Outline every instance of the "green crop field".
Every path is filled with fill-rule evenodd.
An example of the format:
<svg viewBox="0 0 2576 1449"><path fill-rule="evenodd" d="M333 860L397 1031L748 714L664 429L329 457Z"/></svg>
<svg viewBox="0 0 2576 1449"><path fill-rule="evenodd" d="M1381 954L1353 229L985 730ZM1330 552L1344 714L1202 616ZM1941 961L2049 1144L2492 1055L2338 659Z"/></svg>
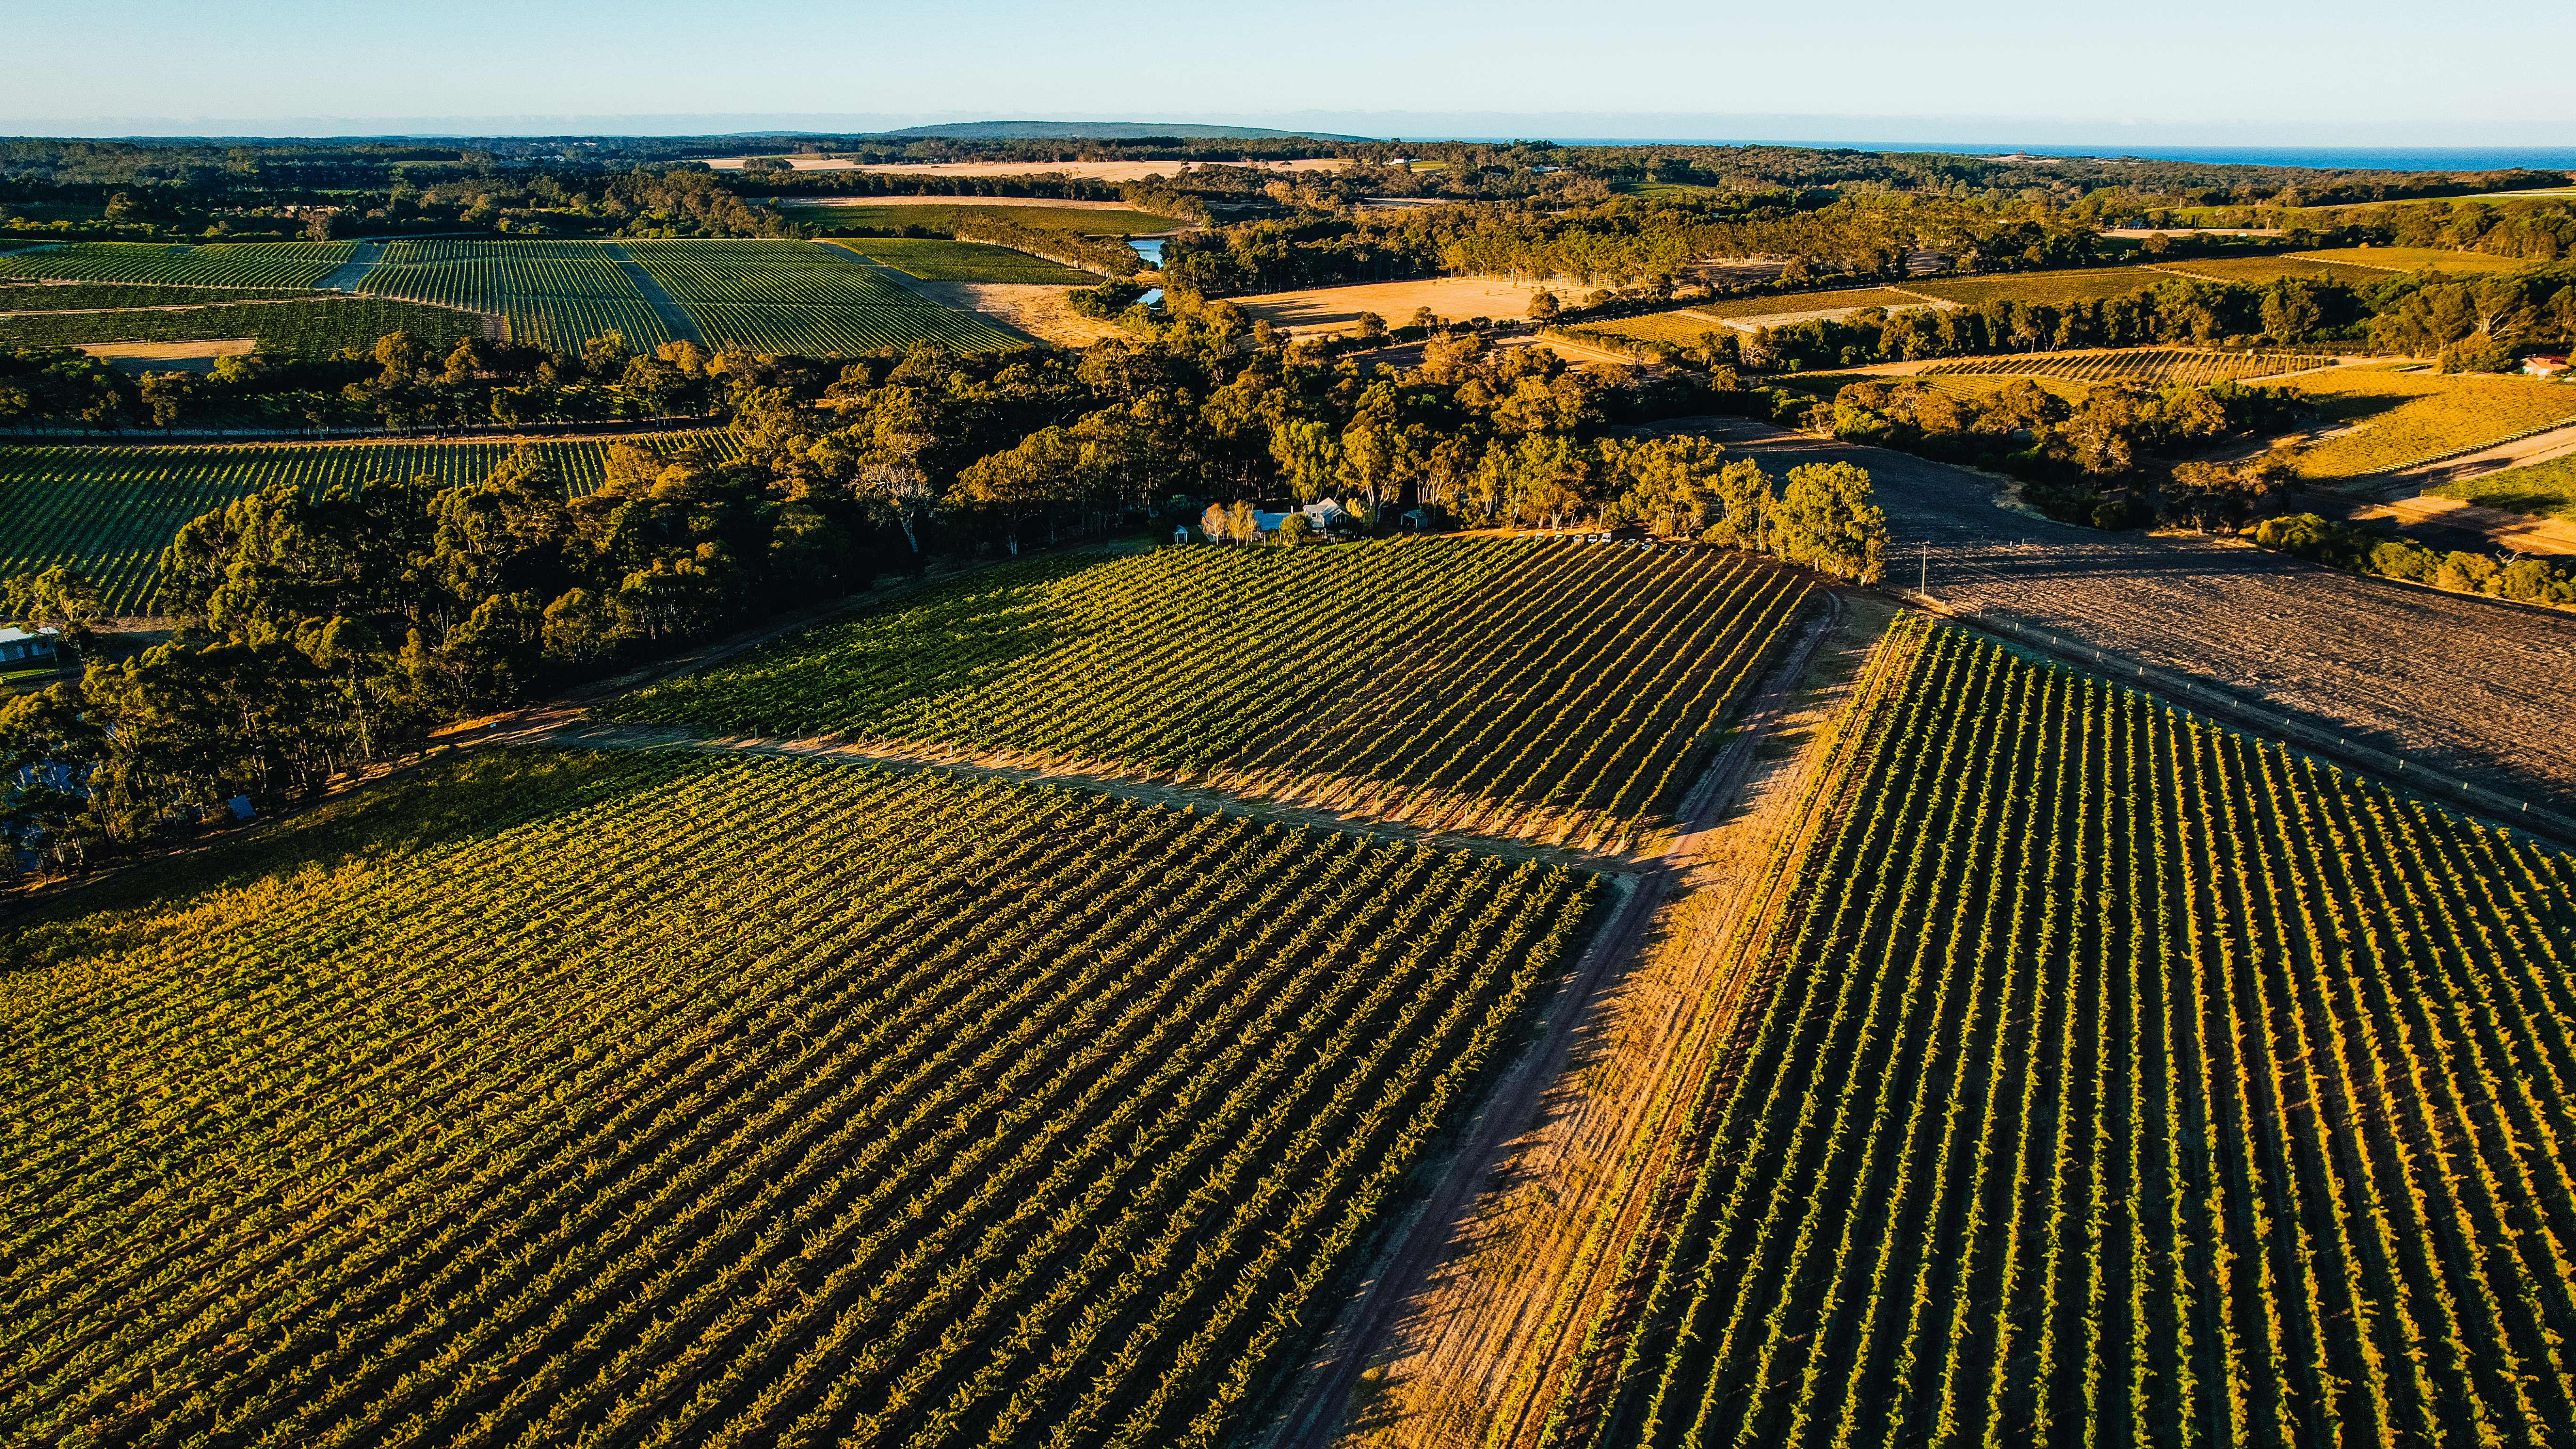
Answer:
<svg viewBox="0 0 2576 1449"><path fill-rule="evenodd" d="M2576 1418L2561 1348L2576 1272L2563 1246L2576 1231L2575 1137L2576 861L2084 675L2031 665L1954 630L1901 628L1884 646L1817 801L1815 835L1757 949L1766 1000L1701 1110L1700 1151L1596 1445L2544 1443Z"/></svg>
<svg viewBox="0 0 2576 1449"><path fill-rule="evenodd" d="M199 246L104 242L73 243L0 257L0 278L14 277L82 281L272 288L310 288L354 255L358 243L218 243Z"/></svg>
<svg viewBox="0 0 2576 1449"><path fill-rule="evenodd" d="M259 352L305 358L325 357L344 349L368 350L384 335L404 330L442 352L462 338L482 335L482 317L448 308L379 298L328 297L322 300L254 303L184 308L86 312L38 312L0 318L0 347L72 346L116 342L159 342L241 338L254 338Z"/></svg>
<svg viewBox="0 0 2576 1449"><path fill-rule="evenodd" d="M964 242L918 239L848 238L835 243L921 279L1086 286L1097 280L1092 275L1003 247Z"/></svg>
<svg viewBox="0 0 2576 1449"><path fill-rule="evenodd" d="M511 340L563 352L578 352L587 338L615 329L631 347L644 351L672 338L658 314L610 250L593 241L461 240L392 241L357 283L361 293L402 298L506 316Z"/></svg>
<svg viewBox="0 0 2576 1449"><path fill-rule="evenodd" d="M299 288L213 288L133 284L56 284L0 283L0 313L222 304L258 300L328 297L334 294Z"/></svg>
<svg viewBox="0 0 2576 1449"><path fill-rule="evenodd" d="M2292 255L2267 257L2189 258L2155 264L2155 271L2258 287L2284 276L2315 283L2336 283L2359 288L2389 281L2389 272L2339 262L2323 261L2308 256Z"/></svg>
<svg viewBox="0 0 2576 1449"><path fill-rule="evenodd" d="M965 351L1025 345L972 315L917 297L848 254L799 242L652 240L615 243L495 240L396 243L360 281L360 290L505 314L513 341L576 352L586 338L614 328L639 351L673 338L673 306L710 346L730 342L772 352L853 353L930 338ZM638 274L669 298L658 307Z"/></svg>
<svg viewBox="0 0 2576 1449"><path fill-rule="evenodd" d="M2135 383L2153 385L2172 382L2198 384L2227 379L2259 378L2334 366L2333 356L2272 353L2209 352L2181 349L2149 348L2099 352L2031 354L1963 359L1938 364L1919 374L1926 377L1969 374L2001 376L2050 376L2082 381Z"/></svg>
<svg viewBox="0 0 2576 1449"><path fill-rule="evenodd" d="M617 704L619 717L785 735L833 733L1193 772L1243 791L1321 797L1381 818L1591 841L1613 841L1671 802L1716 734L1719 719L1802 604L1806 587L1785 574L1726 555L1486 538L1380 542L1289 550L1191 546L1120 558L1056 558L1016 564L781 641L739 661L644 691ZM1317 647L1327 638L1370 639L1367 648Z"/></svg>
<svg viewBox="0 0 2576 1449"><path fill-rule="evenodd" d="M1579 941L1597 884L1573 872L1059 791L803 761L525 751L479 755L334 804L242 845L86 894L20 927L8 983L14 1134L0 1270L0 1431L10 1442L262 1439L272 1443L465 1442L1218 1444L1271 1375L1293 1364L1405 1172L1480 1086L1482 1068Z"/></svg>
<svg viewBox="0 0 2576 1449"><path fill-rule="evenodd" d="M759 350L808 353L854 353L930 339L962 351L994 350L1026 345L971 314L930 302L838 248L801 243L650 241L625 244L627 253L685 309L710 341L736 341Z"/></svg>
<svg viewBox="0 0 2576 1449"><path fill-rule="evenodd" d="M1935 278L1906 282L1906 289L1968 307L2002 300L2051 305L2116 296L2150 287L2167 278L2137 265L2104 267L1962 278Z"/></svg>
<svg viewBox="0 0 2576 1449"><path fill-rule="evenodd" d="M2512 271L2537 264L2528 259L2428 248L2382 247L2360 247L2294 253L2295 257L2383 271L2430 270L2456 274Z"/></svg>
<svg viewBox="0 0 2576 1449"><path fill-rule="evenodd" d="M2576 453L2535 464L2501 470L2429 488L2426 492L2483 506L2556 518L2576 522Z"/></svg>
<svg viewBox="0 0 2576 1449"><path fill-rule="evenodd" d="M303 444L181 447L0 447L0 577L71 562L94 578L110 611L121 614L150 613L157 559L182 523L231 500L284 483L315 493L331 487L432 478L442 487L478 482L511 452L511 442ZM728 430L704 430L600 440L533 441L525 444L545 459L577 497L603 480L608 449L620 441L666 455L699 446L727 459L739 454L739 443Z"/></svg>
<svg viewBox="0 0 2576 1449"><path fill-rule="evenodd" d="M2353 478L2404 467L2456 449L2475 447L2562 421L2576 421L2576 389L2535 379L2393 371L2388 364L2345 368L2298 378L2295 385L2315 399L2327 424L2353 430L2319 440L2299 453L2296 465L2301 477L2318 480Z"/></svg>
<svg viewBox="0 0 2576 1449"><path fill-rule="evenodd" d="M1123 208L1099 208L979 205L966 201L880 203L789 208L787 214L838 230L895 230L909 225L944 232L952 230L960 218L991 220L1027 228L1105 235L1165 232L1188 224L1182 221Z"/></svg>

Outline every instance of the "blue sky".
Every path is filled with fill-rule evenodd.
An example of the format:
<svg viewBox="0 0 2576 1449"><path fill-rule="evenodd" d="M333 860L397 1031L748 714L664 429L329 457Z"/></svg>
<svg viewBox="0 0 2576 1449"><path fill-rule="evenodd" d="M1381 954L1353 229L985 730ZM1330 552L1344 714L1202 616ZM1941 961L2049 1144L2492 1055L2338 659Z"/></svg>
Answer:
<svg viewBox="0 0 2576 1449"><path fill-rule="evenodd" d="M2566 75L2576 18L2567 0L2492 0L2461 25L2418 3L1991 3L1977 6L1856 0L1826 6L1609 0L1599 3L1152 5L1129 9L1025 0L965 4L755 3L723 7L652 0L464 0L428 7L271 0L122 0L113 6L29 5L12 18L0 130L21 133L346 134L357 130L704 131L787 125L854 127L1002 116L1223 121L1359 133L1786 137L1826 141L2061 140L2070 143L2576 145Z"/></svg>

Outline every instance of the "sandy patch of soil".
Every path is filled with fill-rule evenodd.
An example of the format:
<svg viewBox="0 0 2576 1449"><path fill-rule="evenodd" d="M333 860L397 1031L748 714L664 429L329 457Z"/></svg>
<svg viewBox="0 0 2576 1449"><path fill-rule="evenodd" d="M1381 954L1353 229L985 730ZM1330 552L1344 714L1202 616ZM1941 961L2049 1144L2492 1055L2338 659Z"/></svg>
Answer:
<svg viewBox="0 0 2576 1449"><path fill-rule="evenodd" d="M867 207L912 205L984 208L1004 208L1013 207L1130 212L1134 210L1123 201L1068 200L1038 197L927 195L781 198L777 204L782 207Z"/></svg>
<svg viewBox="0 0 2576 1449"><path fill-rule="evenodd" d="M82 345L81 350L125 371L158 370L210 371L219 357L249 354L255 350L256 339L243 338L158 342L125 342Z"/></svg>
<svg viewBox="0 0 2576 1449"><path fill-rule="evenodd" d="M1338 332L1354 327L1361 312L1376 312L1390 327L1408 324L1417 308L1428 306L1442 320L1455 321L1481 316L1501 320L1525 318L1531 296L1541 287L1494 278L1439 278L1319 288L1228 298L1250 314L1297 333Z"/></svg>
<svg viewBox="0 0 2576 1449"><path fill-rule="evenodd" d="M952 307L978 313L1050 343L1078 349L1101 337L1130 335L1114 323L1087 318L1073 312L1065 300L1068 289L1065 285L915 280L914 288Z"/></svg>

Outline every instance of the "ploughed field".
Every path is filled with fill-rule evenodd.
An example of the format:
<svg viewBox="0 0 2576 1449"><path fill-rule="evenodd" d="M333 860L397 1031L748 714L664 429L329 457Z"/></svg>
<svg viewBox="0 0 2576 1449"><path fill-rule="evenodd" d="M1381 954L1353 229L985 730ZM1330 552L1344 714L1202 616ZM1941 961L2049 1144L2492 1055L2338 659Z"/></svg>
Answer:
<svg viewBox="0 0 2576 1449"><path fill-rule="evenodd" d="M1871 472L1876 501L1888 512L1890 578L1912 583L1926 558L1932 594L1945 606L2040 629L2227 688L2242 698L2349 731L2349 739L2564 810L2576 806L2576 719L2565 703L2576 696L2576 620L2565 615L2344 573L2224 540L2101 532L1997 509L1995 480L1908 454L1794 434L1745 420L1701 418L1688 425L1780 467L1847 460ZM2371 370L2351 367L2296 380L2342 380Z"/></svg>
<svg viewBox="0 0 2576 1449"><path fill-rule="evenodd" d="M612 707L618 717L780 736L836 735L921 749L1181 772L1234 790L1441 828L1610 845L1675 802L1717 736L1719 721L1806 600L1799 577L1728 553L1459 536L1277 550L1196 545L1119 558L1052 558L1007 566L783 640L738 661L643 691Z"/></svg>
<svg viewBox="0 0 2576 1449"><path fill-rule="evenodd" d="M541 457L565 483L568 497L586 493L606 477L608 449L620 442L665 455L696 447L730 459L740 447L732 432L718 429L598 440L544 440L527 442L318 444L186 447L0 447L0 578L69 562L98 584L103 605L117 615L149 613L159 556L184 522L237 498L287 483L316 495L329 488L377 485L452 487L477 483L520 445Z"/></svg>
<svg viewBox="0 0 2576 1449"><path fill-rule="evenodd" d="M1821 823L1762 951L1767 997L1701 1120L1706 1144L1594 1442L1606 1445L1897 1443L2538 1443L2576 1418L2576 1097L2576 862L2087 676L2035 665L1951 630L1901 626L1882 647L1820 796Z"/></svg>
<svg viewBox="0 0 2576 1449"><path fill-rule="evenodd" d="M1598 885L1569 871L1053 790L793 760L497 751L437 764L226 848L149 868L23 921L5 980L13 1168L0 1195L0 1436L12 1442L975 1444L1212 1445L1243 1421L1329 1313L1396 1186L1577 943Z"/></svg>

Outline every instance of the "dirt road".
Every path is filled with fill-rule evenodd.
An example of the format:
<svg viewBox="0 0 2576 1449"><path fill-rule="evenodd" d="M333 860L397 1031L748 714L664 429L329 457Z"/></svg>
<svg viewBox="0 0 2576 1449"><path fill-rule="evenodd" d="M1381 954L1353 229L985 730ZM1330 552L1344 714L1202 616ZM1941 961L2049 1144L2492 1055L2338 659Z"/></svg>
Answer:
<svg viewBox="0 0 2576 1449"><path fill-rule="evenodd" d="M2354 741L2566 811L2576 798L2576 615L2345 574L2228 540L2109 533L2041 520L1993 507L1994 480L1901 453L1794 434L1742 419L1707 418L1666 425L1714 436L1783 466L1845 459L1869 469L1891 530L1890 582L1913 586L1927 569L1931 595L1951 605L2090 640L2099 646L2338 728Z"/></svg>
<svg viewBox="0 0 2576 1449"><path fill-rule="evenodd" d="M1677 953L1647 949L1690 933L1672 903L1688 872L1712 853L1712 836L1843 616L1838 599L1830 601L1770 670L1730 743L1714 758L1675 813L1682 824L1671 846L1621 878L1622 896L1587 951L1543 1009L1541 1036L1506 1068L1469 1122L1437 1179L1370 1272L1303 1373L1285 1417L1262 1436L1271 1449L1320 1449L1335 1443L1470 1446L1482 1443L1496 1412L1529 1387L1516 1371L1549 1329L1563 1324L1547 1312L1604 1198L1635 1185L1634 1163L1620 1163L1661 1094L1665 1070L1687 1055L1673 1049L1696 1021L1712 956L1685 946Z"/></svg>

